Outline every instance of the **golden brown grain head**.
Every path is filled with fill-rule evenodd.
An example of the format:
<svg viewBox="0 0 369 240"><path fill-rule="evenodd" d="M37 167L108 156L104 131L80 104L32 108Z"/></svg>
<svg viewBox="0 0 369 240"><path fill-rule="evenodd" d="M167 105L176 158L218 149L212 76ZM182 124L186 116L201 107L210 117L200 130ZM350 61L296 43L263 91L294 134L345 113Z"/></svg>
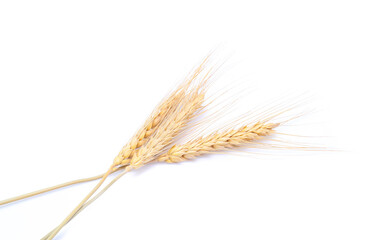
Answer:
<svg viewBox="0 0 369 240"><path fill-rule="evenodd" d="M200 137L181 145L175 145L170 148L168 152L158 157L156 161L172 163L180 162L188 160L193 159L202 155L222 151L231 150L242 147L249 143L263 138L272 134L273 134L274 130L272 130L280 124L276 123L265 123L259 122L251 126L245 125L240 128L236 129L232 129L225 131L219 132L215 132L209 135L202 137Z"/></svg>
<svg viewBox="0 0 369 240"><path fill-rule="evenodd" d="M175 138L183 131L192 119L200 114L203 109L204 97L204 89L199 91L193 91L179 104L177 106L175 110L172 115L168 116L162 123L160 127L144 146L143 146L135 152L131 160L130 166L133 168L138 168L154 159L173 143Z"/></svg>
<svg viewBox="0 0 369 240"><path fill-rule="evenodd" d="M175 137L181 132L191 119L203 109L202 103L203 105L206 90L208 86L208 81L211 75L211 71L206 72L204 76L200 75L204 73L205 66L208 61L207 57L193 72L191 75L160 103L136 134L131 139L129 143L125 145L114 160L114 165L126 165L133 160L137 166L137 160L138 156L153 156L167 145Z"/></svg>

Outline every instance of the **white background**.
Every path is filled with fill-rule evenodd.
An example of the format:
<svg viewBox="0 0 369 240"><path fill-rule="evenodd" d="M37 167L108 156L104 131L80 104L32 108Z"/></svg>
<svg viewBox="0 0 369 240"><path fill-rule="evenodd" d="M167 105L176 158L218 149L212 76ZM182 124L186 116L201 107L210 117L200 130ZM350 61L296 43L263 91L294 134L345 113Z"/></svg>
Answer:
<svg viewBox="0 0 369 240"><path fill-rule="evenodd" d="M284 239L369 239L369 173L368 143L369 17L369 5L367 1L149 1L10 1L0 1L0 199L6 198L73 179L96 175L106 170L120 149L142 123L151 110L173 85L180 80L212 49L221 49L215 60L222 61L230 56L229 72L231 77L218 80L229 85L234 79L254 82L258 86L261 99L279 95L287 91L307 91L315 96L314 103L317 113L300 119L294 130L310 133L310 127L321 130L309 134L331 136L323 140L330 148L342 150L325 153L304 153L274 157L268 154L235 156L227 155L204 158L180 164L154 164L125 176L98 200L63 229L56 239ZM39 239L59 223L93 186L93 182L68 188L18 203L0 207L0 239ZM248 108L247 104L237 110L244 113Z"/></svg>

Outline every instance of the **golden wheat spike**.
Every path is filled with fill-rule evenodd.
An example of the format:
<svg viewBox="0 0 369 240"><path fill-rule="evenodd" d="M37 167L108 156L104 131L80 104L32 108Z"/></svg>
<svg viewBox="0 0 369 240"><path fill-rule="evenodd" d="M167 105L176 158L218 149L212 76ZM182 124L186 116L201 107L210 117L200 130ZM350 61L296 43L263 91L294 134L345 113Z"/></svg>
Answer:
<svg viewBox="0 0 369 240"><path fill-rule="evenodd" d="M276 123L264 123L260 122L250 126L244 126L240 128L221 132L216 132L207 136L198 138L181 145L175 145L166 153L157 158L157 161L162 162L174 163L188 160L193 159L202 155L226 150L230 150L244 146L245 144L253 142L271 134L275 132L272 130L280 124Z"/></svg>
<svg viewBox="0 0 369 240"><path fill-rule="evenodd" d="M188 91L191 91L191 87L196 80L198 80L199 75L202 73L208 60L208 57L203 60L203 61L193 72L190 76L186 78L184 82L167 97L157 106L144 124L131 139L121 150L117 156L114 160L114 165L124 165L128 164L135 153L138 149L148 142L151 137L157 130L163 121L175 113L178 108L181 104L188 96ZM203 87L208 78L204 77L202 80L197 83L197 87Z"/></svg>
<svg viewBox="0 0 369 240"><path fill-rule="evenodd" d="M138 168L151 161L173 143L175 138L179 135L192 119L200 113L204 106L203 106L205 94L205 89L202 84L201 84L186 97L176 108L173 115L167 117L163 122L160 127L147 143L142 147L137 150L133 156L130 163L129 168Z"/></svg>

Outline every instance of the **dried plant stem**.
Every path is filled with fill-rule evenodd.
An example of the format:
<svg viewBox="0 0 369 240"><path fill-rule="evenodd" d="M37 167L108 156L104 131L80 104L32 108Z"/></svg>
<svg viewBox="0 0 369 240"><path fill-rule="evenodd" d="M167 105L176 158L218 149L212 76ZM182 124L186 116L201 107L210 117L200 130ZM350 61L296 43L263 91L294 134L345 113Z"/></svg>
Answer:
<svg viewBox="0 0 369 240"><path fill-rule="evenodd" d="M100 179L104 176L104 173L99 175L91 177L79 179L71 181L70 181L60 184L50 187L42 189L28 193L14 197L0 201L0 206L8 204L17 201L21 200L38 195L48 192L52 191L69 186L77 184L82 183L88 182ZM117 168L115 168L112 172L112 173L116 172L124 168L124 166L121 167Z"/></svg>
<svg viewBox="0 0 369 240"><path fill-rule="evenodd" d="M105 173L103 177L100 181L91 191L75 208L62 222L61 224L56 227L56 228L50 235L47 239L48 240L52 240L56 235L63 227L64 225L68 223L83 205L86 201L88 201L90 197L94 194L103 183L111 172L112 172L115 166L114 163L113 166L112 164L106 173Z"/></svg>
<svg viewBox="0 0 369 240"><path fill-rule="evenodd" d="M71 217L66 224L68 223L75 217L83 210L92 203L96 200L104 193L118 180L128 172L127 170L122 172L111 181L101 190L95 196L89 200ZM47 240L50 235L57 229L55 228L41 239L42 240ZM121 167L120 169L122 169Z"/></svg>
<svg viewBox="0 0 369 240"><path fill-rule="evenodd" d="M65 187L75 184L91 181L96 180L101 178L104 174L101 174L93 177L75 180L64 183L50 187L42 189L25 194L15 197L0 201L0 205L4 205L7 204L27 198L34 196L51 191Z"/></svg>

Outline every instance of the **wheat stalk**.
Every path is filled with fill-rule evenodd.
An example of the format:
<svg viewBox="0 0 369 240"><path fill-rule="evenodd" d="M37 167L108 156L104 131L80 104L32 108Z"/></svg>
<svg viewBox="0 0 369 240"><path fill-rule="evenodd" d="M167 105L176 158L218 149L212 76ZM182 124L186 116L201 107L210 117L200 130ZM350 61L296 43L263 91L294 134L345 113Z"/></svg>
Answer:
<svg viewBox="0 0 369 240"><path fill-rule="evenodd" d="M84 205L100 187L111 172L117 167L124 165L129 164L125 171L138 168L149 162L164 151L185 128L188 124L190 120L200 113L203 108L204 98L208 85L208 81L211 75L211 70L202 78L198 78L199 74L203 71L203 65L206 61L206 58L203 63L197 68L191 78L185 80L184 84L182 84L154 110L153 114L149 118L144 125L131 140L120 152L111 165L103 177L99 182L92 190L52 232L48 234L46 239L50 240L54 238L59 231L77 214Z"/></svg>

